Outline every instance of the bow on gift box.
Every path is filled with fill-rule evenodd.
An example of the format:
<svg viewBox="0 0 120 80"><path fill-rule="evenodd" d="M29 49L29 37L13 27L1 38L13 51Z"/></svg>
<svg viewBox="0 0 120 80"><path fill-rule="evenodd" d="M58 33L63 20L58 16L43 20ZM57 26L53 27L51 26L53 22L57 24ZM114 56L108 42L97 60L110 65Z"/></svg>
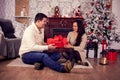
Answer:
<svg viewBox="0 0 120 80"><path fill-rule="evenodd" d="M67 45L68 43L67 38L62 37L62 35L57 35L59 36L55 35L54 38L48 38L47 41L48 46L50 44L54 44L56 46L61 48L65 46L63 45Z"/></svg>
<svg viewBox="0 0 120 80"><path fill-rule="evenodd" d="M102 40L101 45L102 43L102 51L105 50L105 46L107 49L108 44L107 44L106 40Z"/></svg>

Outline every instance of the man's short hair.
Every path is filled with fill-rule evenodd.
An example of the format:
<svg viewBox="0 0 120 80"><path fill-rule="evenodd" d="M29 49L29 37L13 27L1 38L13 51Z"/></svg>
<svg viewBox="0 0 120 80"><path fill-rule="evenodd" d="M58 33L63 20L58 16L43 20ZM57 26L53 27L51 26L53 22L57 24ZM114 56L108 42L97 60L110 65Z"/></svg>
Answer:
<svg viewBox="0 0 120 80"><path fill-rule="evenodd" d="M44 18L48 18L45 14L41 13L37 13L35 17L35 22L38 20L42 20Z"/></svg>

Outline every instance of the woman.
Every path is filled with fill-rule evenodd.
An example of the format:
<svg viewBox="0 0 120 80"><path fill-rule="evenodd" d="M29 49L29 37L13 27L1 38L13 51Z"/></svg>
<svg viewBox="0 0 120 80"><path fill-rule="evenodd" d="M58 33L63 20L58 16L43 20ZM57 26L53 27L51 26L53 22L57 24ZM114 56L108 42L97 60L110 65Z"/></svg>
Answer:
<svg viewBox="0 0 120 80"><path fill-rule="evenodd" d="M66 51L66 53L70 56L67 56L67 59L73 60L71 59L74 58L75 62L81 65L89 66L88 65L88 63L86 61L86 56L84 48L85 48L87 40L87 35L86 35L84 27L83 22L82 20L77 20L73 22L73 31L69 32L67 36L67 39L69 43L68 45L65 45L65 48L72 48L72 50L70 51ZM72 56L74 57L71 57Z"/></svg>

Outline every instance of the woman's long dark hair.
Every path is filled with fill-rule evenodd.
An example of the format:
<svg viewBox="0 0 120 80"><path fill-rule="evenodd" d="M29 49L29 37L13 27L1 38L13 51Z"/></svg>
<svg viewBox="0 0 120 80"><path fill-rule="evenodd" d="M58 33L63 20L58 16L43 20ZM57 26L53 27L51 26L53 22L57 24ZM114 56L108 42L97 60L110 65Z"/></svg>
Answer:
<svg viewBox="0 0 120 80"><path fill-rule="evenodd" d="M77 21L73 21L77 23L78 27L78 32L77 30L78 34L78 35L76 39L76 42L74 46L79 46L80 44L82 35L85 33L85 28L84 27L83 20L75 20Z"/></svg>

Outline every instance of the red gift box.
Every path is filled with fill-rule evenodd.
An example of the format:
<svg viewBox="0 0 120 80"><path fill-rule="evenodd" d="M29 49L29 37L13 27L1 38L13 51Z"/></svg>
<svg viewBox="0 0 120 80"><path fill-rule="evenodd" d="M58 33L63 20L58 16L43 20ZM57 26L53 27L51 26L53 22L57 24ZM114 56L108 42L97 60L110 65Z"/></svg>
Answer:
<svg viewBox="0 0 120 80"><path fill-rule="evenodd" d="M67 38L63 38L63 41L62 41L64 45L68 45L68 43Z"/></svg>
<svg viewBox="0 0 120 80"><path fill-rule="evenodd" d="M63 48L61 47L65 47L63 46L68 44L67 38L63 38L62 35L61 35L56 36L55 34L54 38L48 38L47 40L47 44L55 44L55 46Z"/></svg>
<svg viewBox="0 0 120 80"><path fill-rule="evenodd" d="M54 44L54 39L50 38L47 39L47 44Z"/></svg>
<svg viewBox="0 0 120 80"><path fill-rule="evenodd" d="M116 61L117 59L117 52L110 52L108 51L107 55L107 59L110 60Z"/></svg>
<svg viewBox="0 0 120 80"><path fill-rule="evenodd" d="M64 47L64 43L63 45L62 41L55 41L55 46L60 47Z"/></svg>

